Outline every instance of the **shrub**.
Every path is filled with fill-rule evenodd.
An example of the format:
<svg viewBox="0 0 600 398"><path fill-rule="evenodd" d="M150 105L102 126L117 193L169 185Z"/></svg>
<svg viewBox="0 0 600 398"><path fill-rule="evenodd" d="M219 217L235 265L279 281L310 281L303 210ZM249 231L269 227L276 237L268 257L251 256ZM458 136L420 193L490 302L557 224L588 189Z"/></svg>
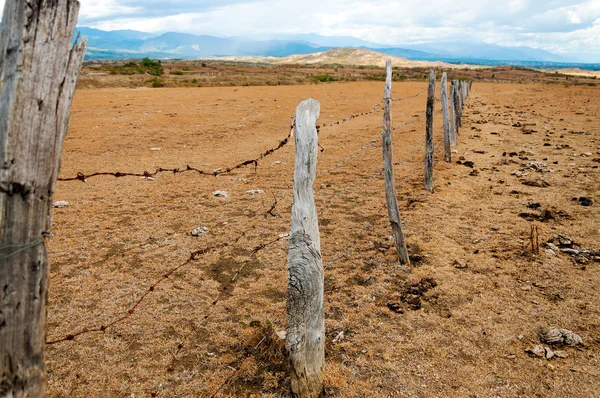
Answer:
<svg viewBox="0 0 600 398"><path fill-rule="evenodd" d="M319 74L312 76L312 80L315 82L333 82L338 80L336 79L329 74L327 73L323 74Z"/></svg>
<svg viewBox="0 0 600 398"><path fill-rule="evenodd" d="M151 81L152 85L152 87L156 88L163 87L164 85L164 84L158 77L154 77Z"/></svg>
<svg viewBox="0 0 600 398"><path fill-rule="evenodd" d="M191 83L195 84L199 81L195 78L191 80Z"/></svg>
<svg viewBox="0 0 600 398"><path fill-rule="evenodd" d="M183 71L177 70L173 71L171 71L170 74L173 75L177 75L182 76L184 74Z"/></svg>
<svg viewBox="0 0 600 398"><path fill-rule="evenodd" d="M203 62L201 65L203 67L207 67L207 64Z"/></svg>

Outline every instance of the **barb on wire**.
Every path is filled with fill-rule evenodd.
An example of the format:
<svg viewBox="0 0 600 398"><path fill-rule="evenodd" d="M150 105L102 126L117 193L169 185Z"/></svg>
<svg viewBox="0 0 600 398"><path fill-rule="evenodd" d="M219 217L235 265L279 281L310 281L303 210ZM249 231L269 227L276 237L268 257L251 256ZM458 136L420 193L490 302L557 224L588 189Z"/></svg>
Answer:
<svg viewBox="0 0 600 398"><path fill-rule="evenodd" d="M138 307L151 293L155 291L156 287L167 279L180 269L194 261L198 260L199 257L211 251L223 248L231 245L233 243L222 243L220 244L211 246L191 253L187 260L170 270L149 286L139 299L121 316L106 324L94 327L88 328L87 327L79 331L54 340L46 341L46 345L53 345L62 342L75 340L75 338L85 334L97 332L104 332L108 329L124 321L133 315ZM237 243L246 234L244 232L232 242Z"/></svg>

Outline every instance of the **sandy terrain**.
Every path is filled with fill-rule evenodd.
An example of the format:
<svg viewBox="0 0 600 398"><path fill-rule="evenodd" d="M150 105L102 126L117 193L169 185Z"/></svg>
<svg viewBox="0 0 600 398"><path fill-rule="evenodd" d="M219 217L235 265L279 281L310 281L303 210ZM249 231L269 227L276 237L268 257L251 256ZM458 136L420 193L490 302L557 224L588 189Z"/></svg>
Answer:
<svg viewBox="0 0 600 398"><path fill-rule="evenodd" d="M545 242L561 234L570 236L579 248L600 249L600 124L600 91L597 87L530 84L474 83L452 164L441 162L441 115L436 112L435 194L424 193L422 175L425 103L424 82L394 83L394 98L422 94L393 104L394 126L418 119L394 132L396 176L403 221L413 267L399 267L391 242L380 169L381 108L371 111L384 95L381 81L274 87L95 89L77 91L63 157L61 178L74 177L77 172L153 172L158 168L224 169L271 149L287 136L297 102L312 96L321 102L319 172L349 160L317 178L315 186L326 275L326 396L339 397L594 397L600 389L600 263L593 258L548 252ZM286 363L277 333L285 328L286 240L276 240L289 229L294 148L292 142L254 165L214 177L191 172L159 174L154 178L100 176L81 181L60 182L54 200L69 201L69 206L54 210L53 239L49 242L50 274L48 341L69 339L47 347L49 397L202 397L287 396ZM569 329L583 337L584 347L562 348L567 358L531 358L525 351L537 343L539 330L551 326ZM539 228L541 252L534 256L528 246L532 224ZM412 284L421 282L418 296L405 300ZM190 231L206 226L208 233L195 238ZM88 328L105 329L68 338ZM227 190L228 198L214 197L216 190ZM583 206L580 197L591 199L592 206ZM208 249L188 261L191 252ZM102 327L126 315L123 320L107 328ZM248 190L264 190L265 194L249 194ZM455 163L473 161L473 168Z"/></svg>

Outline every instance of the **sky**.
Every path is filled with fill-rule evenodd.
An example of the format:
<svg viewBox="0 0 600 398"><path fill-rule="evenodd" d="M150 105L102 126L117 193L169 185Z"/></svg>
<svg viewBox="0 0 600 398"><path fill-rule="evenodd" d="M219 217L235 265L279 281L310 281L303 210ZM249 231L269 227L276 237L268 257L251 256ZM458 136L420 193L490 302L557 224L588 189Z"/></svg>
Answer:
<svg viewBox="0 0 600 398"><path fill-rule="evenodd" d="M588 62L600 62L600 0L579 1L575 0L388 0L117 0L80 0L81 6L78 25L106 30L129 29L151 32L173 31L207 35L276 38L278 34L313 33L330 36L351 36L383 44L410 44L445 41L475 41L510 46L529 46L568 56L573 56Z"/></svg>

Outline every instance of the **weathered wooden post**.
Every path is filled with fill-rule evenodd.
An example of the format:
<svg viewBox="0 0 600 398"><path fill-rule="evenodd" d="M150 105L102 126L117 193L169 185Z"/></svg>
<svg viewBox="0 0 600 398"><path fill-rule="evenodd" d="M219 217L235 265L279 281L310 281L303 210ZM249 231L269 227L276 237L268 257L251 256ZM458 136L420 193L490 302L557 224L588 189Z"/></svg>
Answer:
<svg viewBox="0 0 600 398"><path fill-rule="evenodd" d="M444 130L444 157L446 162L451 162L451 134L449 121L448 110L447 87L447 76L446 72L443 72L441 80L441 87L440 91L442 106L442 110Z"/></svg>
<svg viewBox="0 0 600 398"><path fill-rule="evenodd" d="M433 116L434 118L435 90L435 83L436 75L435 71L432 67L430 70L429 79L428 94L426 112L426 144L425 167L425 186L426 190L432 192L433 190L433 174L434 152L433 134L434 124Z"/></svg>
<svg viewBox="0 0 600 398"><path fill-rule="evenodd" d="M85 49L85 39L71 47L79 9L79 1L73 0L33 1L27 0L5 1L0 38L0 212L0 344L0 397L41 397L45 395L46 375L44 352L46 332L46 309L48 286L48 262L44 238L51 225L52 200L60 165L63 141L68 128L71 103Z"/></svg>
<svg viewBox="0 0 600 398"><path fill-rule="evenodd" d="M288 288L287 307L286 348L289 354L291 367L291 382L293 393L299 398L315 398L321 395L323 387L324 346L325 340L323 304L324 274L320 249L320 237L313 188L315 178L318 147L316 124L320 111L320 103L313 99L309 99L299 104L296 111L295 128L296 155L295 162L292 215L288 259Z"/></svg>
<svg viewBox="0 0 600 398"><path fill-rule="evenodd" d="M450 137L450 141L452 146L456 146L456 133L457 135L456 126L456 115L454 99L455 95L455 89L454 82L451 82L450 88L449 109L449 115Z"/></svg>
<svg viewBox="0 0 600 398"><path fill-rule="evenodd" d="M393 235L396 248L399 256L399 260L401 264L410 264L409 257L404 236L402 229L401 218L398 205L395 184L393 164L392 123L391 107L392 101L392 67L391 60L387 60L386 65L386 81L384 91L384 110L382 136L383 162L385 187L387 207Z"/></svg>
<svg viewBox="0 0 600 398"><path fill-rule="evenodd" d="M455 96L454 101L455 101L456 123L456 127L457 135L459 132L459 127L463 126L462 125L461 122L462 108L460 98L460 80L455 80Z"/></svg>

